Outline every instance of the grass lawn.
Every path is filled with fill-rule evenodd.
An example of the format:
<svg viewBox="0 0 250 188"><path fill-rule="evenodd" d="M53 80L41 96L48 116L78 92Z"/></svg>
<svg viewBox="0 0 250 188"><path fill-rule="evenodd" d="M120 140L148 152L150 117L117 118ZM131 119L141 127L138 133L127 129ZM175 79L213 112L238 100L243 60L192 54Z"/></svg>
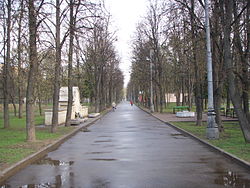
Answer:
<svg viewBox="0 0 250 188"><path fill-rule="evenodd" d="M245 142L244 138L239 125L238 122L224 122L224 126L225 130L223 133L220 133L220 138L217 140L210 140L206 139L206 134L205 136L206 128L206 122L203 122L203 126L196 126L194 122L171 122L172 124L185 130L197 136L202 139L207 141L212 144L236 156L249 162L250 162L250 144Z"/></svg>
<svg viewBox="0 0 250 188"><path fill-rule="evenodd" d="M173 113L173 109L176 105L176 103L167 103L166 108L163 109L163 112L169 113Z"/></svg>
<svg viewBox="0 0 250 188"><path fill-rule="evenodd" d="M37 141L33 143L26 142L26 126L25 128L26 122L25 117L21 119L16 118L10 112L10 128L6 129L3 128L3 123L2 114L0 114L0 171L14 163L20 160L37 151L43 147L51 143L57 139L76 128L74 127L58 127L57 132L52 134L49 127L36 127L36 137ZM35 124L38 125L44 124L44 116L36 115L35 120Z"/></svg>
<svg viewBox="0 0 250 188"><path fill-rule="evenodd" d="M176 105L177 106L175 102L170 102L172 103L167 103L166 108L163 109L163 112L168 113L173 113L173 109ZM196 108L194 104L191 109L191 111L195 112L196 110ZM187 106L186 104L185 106Z"/></svg>

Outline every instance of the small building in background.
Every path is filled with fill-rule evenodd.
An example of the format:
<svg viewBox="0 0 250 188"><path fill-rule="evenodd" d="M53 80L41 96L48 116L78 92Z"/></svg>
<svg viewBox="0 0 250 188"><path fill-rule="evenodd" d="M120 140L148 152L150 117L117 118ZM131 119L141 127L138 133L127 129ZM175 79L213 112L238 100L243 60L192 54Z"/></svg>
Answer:
<svg viewBox="0 0 250 188"><path fill-rule="evenodd" d="M165 94L166 102L167 103L177 102L177 94L173 93L167 93ZM181 94L179 95L180 99L179 102L181 102L182 104L183 100L183 95ZM186 97L185 101L187 101L188 94L186 92L184 95L185 99Z"/></svg>

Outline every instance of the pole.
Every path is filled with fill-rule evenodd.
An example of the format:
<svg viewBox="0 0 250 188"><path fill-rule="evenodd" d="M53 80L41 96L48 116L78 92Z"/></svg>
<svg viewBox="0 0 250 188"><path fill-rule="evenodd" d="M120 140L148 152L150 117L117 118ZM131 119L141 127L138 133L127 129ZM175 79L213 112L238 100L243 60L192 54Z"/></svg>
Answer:
<svg viewBox="0 0 250 188"><path fill-rule="evenodd" d="M219 134L218 127L215 121L215 115L213 99L213 84L212 65L212 59L211 46L210 31L209 18L208 1L210 0L205 0L205 20L206 34L206 38L207 56L207 70L208 88L208 114L207 126L206 135L208 139L217 139L219 138Z"/></svg>
<svg viewBox="0 0 250 188"><path fill-rule="evenodd" d="M154 111L154 109L153 96L154 98L153 93L153 82L152 78L153 74L152 67L153 69L153 54L154 52L152 48L150 51L150 109L152 114Z"/></svg>

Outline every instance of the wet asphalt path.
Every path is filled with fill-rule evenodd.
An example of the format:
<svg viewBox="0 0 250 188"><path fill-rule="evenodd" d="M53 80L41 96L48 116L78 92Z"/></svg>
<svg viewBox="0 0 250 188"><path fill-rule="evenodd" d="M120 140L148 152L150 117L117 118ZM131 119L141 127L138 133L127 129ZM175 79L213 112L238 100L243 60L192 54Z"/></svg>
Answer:
<svg viewBox="0 0 250 188"><path fill-rule="evenodd" d="M155 188L159 187L174 188L184 188L243 187L250 187L250 172L218 154L213 152L205 146L194 140L185 136L141 110L135 106L131 107L128 103L121 103L115 112L109 113L89 128L89 132L80 132L63 144L56 150L50 153L43 159L27 167L6 181L5 187L63 187L67 188L72 187L80 187L95 188L99 187L116 188Z"/></svg>

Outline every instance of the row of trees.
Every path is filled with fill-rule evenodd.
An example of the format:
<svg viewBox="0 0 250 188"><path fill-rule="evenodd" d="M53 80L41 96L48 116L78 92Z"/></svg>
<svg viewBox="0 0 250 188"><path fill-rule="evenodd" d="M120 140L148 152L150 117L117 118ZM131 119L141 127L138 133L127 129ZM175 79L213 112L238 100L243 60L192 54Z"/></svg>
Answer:
<svg viewBox="0 0 250 188"><path fill-rule="evenodd" d="M0 13L1 25L0 34L2 39L1 44L1 58L2 65L1 76L4 110L4 128L10 127L9 118L9 103L12 103L19 118L23 118L23 106L24 98L26 98L26 115L27 141L33 141L37 138L35 136L34 113L34 106L37 101L41 109L41 104L53 101L53 112L51 132L55 132L58 124L59 90L61 86L68 86L69 96L66 122L66 126L70 125L71 110L73 101L72 90L72 86L79 86L82 98L88 98L95 106L95 111L99 112L111 105L112 101L117 101L122 98L123 80L123 76L119 66L120 60L114 48L115 35L109 31L110 21L110 17L104 6L103 2L99 1L71 0L27 0L5 0L0 2ZM16 105L16 100L18 103L18 111Z"/></svg>
<svg viewBox="0 0 250 188"><path fill-rule="evenodd" d="M150 98L150 69L149 62L152 61L154 65L153 68L154 104L156 111L162 111L166 100L165 93L175 93L177 97L177 104L180 105L180 96L183 95L183 105L189 105L190 107L195 103L197 114L197 125L201 125L202 119L202 112L207 98L206 55L204 17L204 2L201 0L176 0L169 2L158 0L151 0L148 9L148 15L138 24L137 31L133 44L133 57L131 79L128 85L128 96L136 97L139 93L144 95L144 99ZM243 0L211 0L210 9L211 38L213 67L214 87L214 102L216 114L216 121L219 126L220 131L224 131L220 116L220 109L225 98L228 110L230 107L230 103L232 103L238 117L246 141L250 142L249 86L250 84L250 65L249 61L250 45L250 2ZM154 51L153 56L150 58L150 50Z"/></svg>

